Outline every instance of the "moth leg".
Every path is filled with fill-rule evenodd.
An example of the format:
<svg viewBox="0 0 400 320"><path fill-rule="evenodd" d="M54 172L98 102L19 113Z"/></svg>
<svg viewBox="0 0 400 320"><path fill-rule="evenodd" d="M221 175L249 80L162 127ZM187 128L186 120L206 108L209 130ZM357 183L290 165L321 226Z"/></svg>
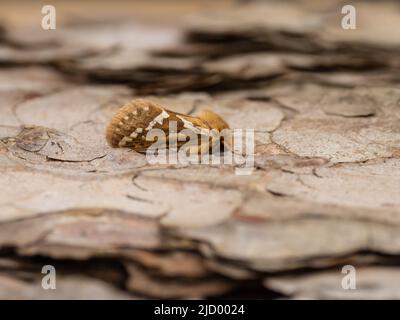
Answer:
<svg viewBox="0 0 400 320"><path fill-rule="evenodd" d="M198 147L198 153L201 155L209 154L210 155L220 155L221 139L218 137L210 137L208 141L206 142L200 143L200 145Z"/></svg>
<svg viewBox="0 0 400 320"><path fill-rule="evenodd" d="M236 152L234 146L235 148L234 141L234 135L233 135L231 130L224 132L223 141L224 147L225 147L230 151L235 154Z"/></svg>
<svg viewBox="0 0 400 320"><path fill-rule="evenodd" d="M205 143L200 142L200 145L198 147L198 154L202 155L212 153L212 145L209 143L211 142Z"/></svg>
<svg viewBox="0 0 400 320"><path fill-rule="evenodd" d="M221 153L220 152L221 141L220 139L216 139L212 138L214 139L210 139L209 149L209 153L212 154L216 153L217 154Z"/></svg>
<svg viewBox="0 0 400 320"><path fill-rule="evenodd" d="M209 148L209 144L200 143L200 145L194 145L186 147L186 155L190 156L191 155L198 154L196 155L201 155L209 153L210 149Z"/></svg>
<svg viewBox="0 0 400 320"><path fill-rule="evenodd" d="M239 137L234 135L232 131L229 131L224 134L224 138L223 142L225 147L235 155L246 156L247 152L248 152L246 145L246 138L241 135Z"/></svg>

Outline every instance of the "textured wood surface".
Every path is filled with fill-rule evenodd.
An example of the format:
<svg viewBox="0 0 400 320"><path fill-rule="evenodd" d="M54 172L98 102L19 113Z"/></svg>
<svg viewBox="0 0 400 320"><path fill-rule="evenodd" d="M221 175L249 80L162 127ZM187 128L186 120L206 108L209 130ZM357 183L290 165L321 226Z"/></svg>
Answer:
<svg viewBox="0 0 400 320"><path fill-rule="evenodd" d="M61 298L106 298L117 299L229 297L260 298L399 298L400 209L400 5L394 1L356 1L358 29L341 30L341 1L267 1L225 2L216 6L212 13L202 14L205 6L195 2L190 6L174 0L169 11L137 4L138 12L129 16L123 6L107 15L102 5L97 16L76 15L77 8L61 12L56 31L43 31L33 18L25 20L8 1L2 5L13 13L3 19L0 53L0 298L34 299ZM207 108L221 115L233 128L255 129L255 170L248 176L235 175L235 168L228 165L149 165L144 156L129 149L109 147L105 138L106 127L114 113L129 100L140 97L159 103L176 112L194 115ZM341 267L348 264L356 267L359 290L351 291L341 289ZM46 264L55 265L57 272L57 290L46 291L41 288L41 267ZM67 2L58 2L62 9Z"/></svg>

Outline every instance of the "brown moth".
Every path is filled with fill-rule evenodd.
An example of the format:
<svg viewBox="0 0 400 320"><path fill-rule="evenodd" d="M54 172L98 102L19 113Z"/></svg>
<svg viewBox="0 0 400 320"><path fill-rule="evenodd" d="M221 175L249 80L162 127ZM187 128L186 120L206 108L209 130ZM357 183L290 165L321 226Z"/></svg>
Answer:
<svg viewBox="0 0 400 320"><path fill-rule="evenodd" d="M196 117L178 113L168 110L161 105L144 99L137 99L129 102L119 109L112 119L107 129L106 138L109 144L113 147L124 147L131 148L138 152L145 153L148 148L155 143L155 139L150 139L147 135L151 129L161 129L165 134L168 143L171 133L181 138L180 133L183 129L189 130L198 136L208 137L209 143L204 145L199 138L199 144L192 146L189 152L206 153L217 143L222 142L230 146L230 139L214 139L222 130L229 129L229 125L218 115L211 111L203 111ZM176 124L176 132L171 132L170 125L173 120ZM183 145L187 141L177 141L177 148Z"/></svg>

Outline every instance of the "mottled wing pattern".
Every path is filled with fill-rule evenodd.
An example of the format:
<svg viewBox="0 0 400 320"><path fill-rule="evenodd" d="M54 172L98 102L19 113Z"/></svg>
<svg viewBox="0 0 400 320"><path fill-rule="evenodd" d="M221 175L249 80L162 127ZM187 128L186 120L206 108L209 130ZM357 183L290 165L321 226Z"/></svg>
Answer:
<svg viewBox="0 0 400 320"><path fill-rule="evenodd" d="M170 125L171 121L175 121L177 126L176 135L184 129L188 129L198 134L208 134L211 128L206 121L199 118L189 116L173 112L164 108L164 107L153 102L141 99L137 99L130 102L123 106L114 116L107 129L106 137L109 144L113 147L126 147L131 148L138 152L145 152L150 146L156 142L157 138L153 139L146 138L148 132L152 129L160 129L164 131L168 143ZM186 142L182 141L177 144L178 148Z"/></svg>

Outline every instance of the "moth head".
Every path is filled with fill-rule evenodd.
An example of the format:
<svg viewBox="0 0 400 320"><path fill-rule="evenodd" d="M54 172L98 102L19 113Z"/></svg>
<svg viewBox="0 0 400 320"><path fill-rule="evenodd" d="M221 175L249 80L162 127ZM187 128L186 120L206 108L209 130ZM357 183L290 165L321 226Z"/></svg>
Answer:
<svg viewBox="0 0 400 320"><path fill-rule="evenodd" d="M229 129L229 127L228 123L224 121L221 117L212 111L208 110L203 110L198 116L201 120L205 121L210 127L219 131L221 131L225 129Z"/></svg>

